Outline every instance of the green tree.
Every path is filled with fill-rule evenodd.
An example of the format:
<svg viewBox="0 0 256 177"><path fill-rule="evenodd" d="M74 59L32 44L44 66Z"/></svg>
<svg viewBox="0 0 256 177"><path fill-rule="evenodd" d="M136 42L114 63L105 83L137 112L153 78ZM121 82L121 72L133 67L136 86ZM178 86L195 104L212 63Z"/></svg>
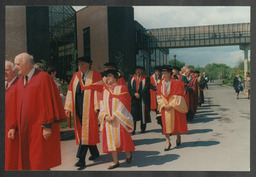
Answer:
<svg viewBox="0 0 256 177"><path fill-rule="evenodd" d="M180 68L186 65L185 64L185 63L180 61L176 59L176 62L175 59L173 59L169 61L169 65L174 66L180 67Z"/></svg>

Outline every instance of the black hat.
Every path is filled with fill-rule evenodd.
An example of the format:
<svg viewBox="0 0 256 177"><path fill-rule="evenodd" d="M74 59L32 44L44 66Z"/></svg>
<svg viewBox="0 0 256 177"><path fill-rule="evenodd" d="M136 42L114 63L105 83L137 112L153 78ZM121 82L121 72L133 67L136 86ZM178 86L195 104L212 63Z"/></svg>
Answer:
<svg viewBox="0 0 256 177"><path fill-rule="evenodd" d="M142 66L137 66L136 65L135 70L137 69L141 69L144 70L146 69Z"/></svg>
<svg viewBox="0 0 256 177"><path fill-rule="evenodd" d="M111 75L112 73L117 80L119 75L119 74L118 70L112 69L108 69L110 70L107 70L103 72L105 76L106 76L111 73Z"/></svg>
<svg viewBox="0 0 256 177"><path fill-rule="evenodd" d="M180 71L181 71L180 67L174 66L173 65L173 69Z"/></svg>
<svg viewBox="0 0 256 177"><path fill-rule="evenodd" d="M92 59L91 61L90 57L86 57L85 56L77 58L77 62L81 61L82 62L86 62L90 64L92 64Z"/></svg>
<svg viewBox="0 0 256 177"><path fill-rule="evenodd" d="M112 62L108 62L103 65L105 66L111 66L116 68L117 69L118 68L116 63Z"/></svg>
<svg viewBox="0 0 256 177"><path fill-rule="evenodd" d="M172 67L167 65L165 65L161 67L161 72L165 71L169 72L172 72Z"/></svg>
<svg viewBox="0 0 256 177"><path fill-rule="evenodd" d="M155 65L154 70L159 70L160 72L161 68L160 66L156 66Z"/></svg>
<svg viewBox="0 0 256 177"><path fill-rule="evenodd" d="M201 72L197 71L195 71L193 72L199 74Z"/></svg>

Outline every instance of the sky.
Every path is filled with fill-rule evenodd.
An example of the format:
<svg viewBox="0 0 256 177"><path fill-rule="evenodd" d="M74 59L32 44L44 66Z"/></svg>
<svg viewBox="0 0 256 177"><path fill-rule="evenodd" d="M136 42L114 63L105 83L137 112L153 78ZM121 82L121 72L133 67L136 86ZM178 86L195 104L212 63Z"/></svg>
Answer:
<svg viewBox="0 0 256 177"><path fill-rule="evenodd" d="M147 29L162 28L180 27L195 26L210 25L223 24L242 23L246 23L250 22L250 6L134 6L134 19L137 21ZM169 49L169 60L174 58L173 55L176 54L178 60L185 62L186 65L191 65L203 67L210 63L223 63L229 66L234 67L239 64L237 63L244 59L244 52L241 50L239 50L239 46L226 46L222 47L211 47L191 48ZM76 11L84 7L84 6L75 7ZM250 59L250 53L249 55L249 61Z"/></svg>

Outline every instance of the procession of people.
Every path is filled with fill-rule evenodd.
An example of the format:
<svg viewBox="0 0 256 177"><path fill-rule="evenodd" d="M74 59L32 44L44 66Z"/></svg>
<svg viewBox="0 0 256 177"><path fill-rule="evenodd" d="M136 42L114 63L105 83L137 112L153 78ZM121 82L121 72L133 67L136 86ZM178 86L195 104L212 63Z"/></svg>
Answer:
<svg viewBox="0 0 256 177"><path fill-rule="evenodd" d="M75 137L78 148L76 155L77 161L74 165L79 170L86 169L86 155L89 148L90 154L89 160L94 160L100 156L97 144L102 143L103 153L112 153L113 164L106 168L109 170L119 167L118 152L125 151L127 164L131 163L133 159L132 153L136 148L131 137L136 135L136 123L140 122L140 133L146 133L148 124L152 122L150 111L155 111L157 122L162 127L162 135L165 139L167 144L163 145L164 152L171 150L170 135L176 135L176 146L181 145L181 134L188 133L187 121L192 121L198 107L204 103L203 89L207 86L205 77L201 76L199 71L192 71L187 65L182 68L168 65L155 67L154 73L150 76L145 74L145 67L136 65L132 76L126 83L116 63L112 62L104 63L105 71L101 73L92 69L93 61L88 57L79 57L77 61L78 71L73 74L64 102L63 93L56 78L56 69L53 65L47 69L47 73L34 67L34 57L27 53L21 53L15 57L14 62L6 61L5 66L5 78L6 82L5 99L5 122L6 126L5 149L5 170L48 170L61 164L60 133L59 123L65 121L72 116L73 117ZM99 138L102 131L102 139Z"/></svg>

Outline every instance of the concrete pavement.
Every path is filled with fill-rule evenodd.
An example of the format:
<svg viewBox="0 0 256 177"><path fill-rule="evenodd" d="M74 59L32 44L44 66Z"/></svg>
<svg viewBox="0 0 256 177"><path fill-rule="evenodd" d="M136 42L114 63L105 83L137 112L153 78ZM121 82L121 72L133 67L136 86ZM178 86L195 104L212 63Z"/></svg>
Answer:
<svg viewBox="0 0 256 177"><path fill-rule="evenodd" d="M176 148L176 135L171 136L171 140L172 146L170 151L164 151L165 143L165 139L161 132L161 128L156 122L154 112L151 112L152 123L148 124L146 133L141 134L139 130L132 136L136 150L133 154L133 160L131 164L125 164L125 153L123 152L118 155L120 164L120 167L111 171L249 171L250 167L250 102L243 93L239 96L242 98L237 100L233 89L221 86L215 83L209 83L209 90L205 90L205 103L199 108L197 113L192 122L188 122L189 133L181 136L182 144ZM61 165L50 170L63 170L67 171L78 169L74 165L77 161L76 157L77 147L74 139L61 142L62 158L62 165ZM94 161L88 161L90 155L88 152L86 161L87 167L84 171L105 171L112 162L112 158L111 154L102 154L101 144L97 144L100 152L101 156Z"/></svg>

